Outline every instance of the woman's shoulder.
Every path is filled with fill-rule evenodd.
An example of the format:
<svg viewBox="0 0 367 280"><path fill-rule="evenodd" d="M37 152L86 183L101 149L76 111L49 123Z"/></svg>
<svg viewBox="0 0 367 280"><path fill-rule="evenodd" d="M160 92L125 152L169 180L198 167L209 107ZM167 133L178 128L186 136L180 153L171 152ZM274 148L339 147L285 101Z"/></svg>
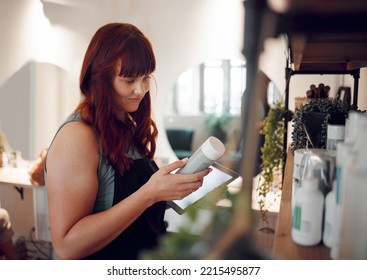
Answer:
<svg viewBox="0 0 367 280"><path fill-rule="evenodd" d="M51 164L56 165L63 161L66 162L72 162L75 166L82 164L86 167L86 163L97 166L99 162L100 152L98 138L92 127L82 121L65 121L60 127L50 145L48 150L46 162L48 166Z"/></svg>
<svg viewBox="0 0 367 280"><path fill-rule="evenodd" d="M82 121L68 121L70 122L65 122L61 128L60 129L58 134L62 134L71 138L71 139L80 140L83 142L85 142L82 140L93 139L97 140L97 136L93 128L89 125Z"/></svg>
<svg viewBox="0 0 367 280"><path fill-rule="evenodd" d="M95 148L98 142L98 139L97 135L92 127L83 121L79 115L79 114L75 113L66 118L66 119L61 125L58 130L56 134L53 142L61 142L67 145L71 145L75 147L81 147L86 148L90 147Z"/></svg>
<svg viewBox="0 0 367 280"><path fill-rule="evenodd" d="M94 135L94 131L92 127L83 121L83 120L78 112L74 112L66 118L59 128L58 132L62 130L70 132L77 135L74 136L78 136L77 134L82 133L80 134L89 133L93 132Z"/></svg>

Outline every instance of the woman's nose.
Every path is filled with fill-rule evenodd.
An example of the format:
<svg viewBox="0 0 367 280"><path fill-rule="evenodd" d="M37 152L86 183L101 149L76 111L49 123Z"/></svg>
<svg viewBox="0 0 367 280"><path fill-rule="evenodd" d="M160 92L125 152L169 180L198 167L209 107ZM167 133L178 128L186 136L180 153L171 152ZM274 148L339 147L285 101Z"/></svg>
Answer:
<svg viewBox="0 0 367 280"><path fill-rule="evenodd" d="M149 86L146 82L142 81L138 81L136 84L134 91L135 94L143 95L144 94L149 90Z"/></svg>
<svg viewBox="0 0 367 280"><path fill-rule="evenodd" d="M139 81L138 83L137 81L134 91L135 94L142 94L144 91L144 87L143 83Z"/></svg>

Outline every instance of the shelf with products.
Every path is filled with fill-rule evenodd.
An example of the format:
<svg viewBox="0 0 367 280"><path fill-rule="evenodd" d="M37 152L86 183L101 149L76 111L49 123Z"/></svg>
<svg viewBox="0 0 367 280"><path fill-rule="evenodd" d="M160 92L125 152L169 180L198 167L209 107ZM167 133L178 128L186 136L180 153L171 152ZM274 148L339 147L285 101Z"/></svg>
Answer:
<svg viewBox="0 0 367 280"><path fill-rule="evenodd" d="M287 62L285 71L286 81L285 107L288 113L289 93L289 82L293 75L310 74L353 75L354 81L353 104L357 105L358 97L358 84L361 68L367 67L367 34L365 30L367 23L367 2L360 0L344 1L340 0L332 1L307 0L302 1L288 0L245 0L244 4L245 8L245 32L243 52L247 62L247 94L244 98L244 127L246 139L251 139L251 116L255 115L251 106L257 102L259 98L255 92L259 92L260 82L256 80L259 57L263 50L265 39L283 36L287 37ZM329 259L329 249L322 245L310 247L304 247L297 245L292 241L291 234L292 215L290 202L291 194L291 182L293 163L293 157L290 152L286 153L287 137L285 132L285 152L286 161L280 210L275 234L273 252L273 258L296 259ZM249 142L244 148L244 156L252 155L251 150L256 144L254 140ZM247 172L244 167L242 177L247 178L252 170L249 166ZM285 125L287 129L289 119L286 115Z"/></svg>
<svg viewBox="0 0 367 280"><path fill-rule="evenodd" d="M292 239L291 232L292 234L292 212L291 208L292 188L292 182L294 162L294 158L291 152L288 151L287 155L285 171L283 183L281 202L278 217L274 238L272 250L272 258L276 259L299 260L325 260L330 259L330 249L321 243L315 246L304 246L296 244Z"/></svg>

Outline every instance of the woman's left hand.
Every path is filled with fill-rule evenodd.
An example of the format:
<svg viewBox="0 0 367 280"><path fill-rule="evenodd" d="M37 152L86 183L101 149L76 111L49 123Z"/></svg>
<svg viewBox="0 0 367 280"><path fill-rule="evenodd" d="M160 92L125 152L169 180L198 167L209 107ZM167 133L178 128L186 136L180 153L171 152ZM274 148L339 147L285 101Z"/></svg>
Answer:
<svg viewBox="0 0 367 280"><path fill-rule="evenodd" d="M181 199L185 197L195 191L202 186L204 177L212 170L209 168L193 174L176 174L172 172L179 168L183 167L187 163L187 159L176 161L163 167L154 174L151 177L147 183L143 187L149 192L149 196L153 199L153 203L160 201L167 201Z"/></svg>

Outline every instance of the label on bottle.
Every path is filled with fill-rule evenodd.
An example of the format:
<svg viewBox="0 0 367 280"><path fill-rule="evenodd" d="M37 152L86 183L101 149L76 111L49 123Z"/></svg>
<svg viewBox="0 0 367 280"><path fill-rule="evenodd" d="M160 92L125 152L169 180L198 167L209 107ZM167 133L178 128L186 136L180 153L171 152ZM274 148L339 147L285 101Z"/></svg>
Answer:
<svg viewBox="0 0 367 280"><path fill-rule="evenodd" d="M297 230L301 230L301 224L302 208L299 206L295 206L294 209L293 222L292 227Z"/></svg>

